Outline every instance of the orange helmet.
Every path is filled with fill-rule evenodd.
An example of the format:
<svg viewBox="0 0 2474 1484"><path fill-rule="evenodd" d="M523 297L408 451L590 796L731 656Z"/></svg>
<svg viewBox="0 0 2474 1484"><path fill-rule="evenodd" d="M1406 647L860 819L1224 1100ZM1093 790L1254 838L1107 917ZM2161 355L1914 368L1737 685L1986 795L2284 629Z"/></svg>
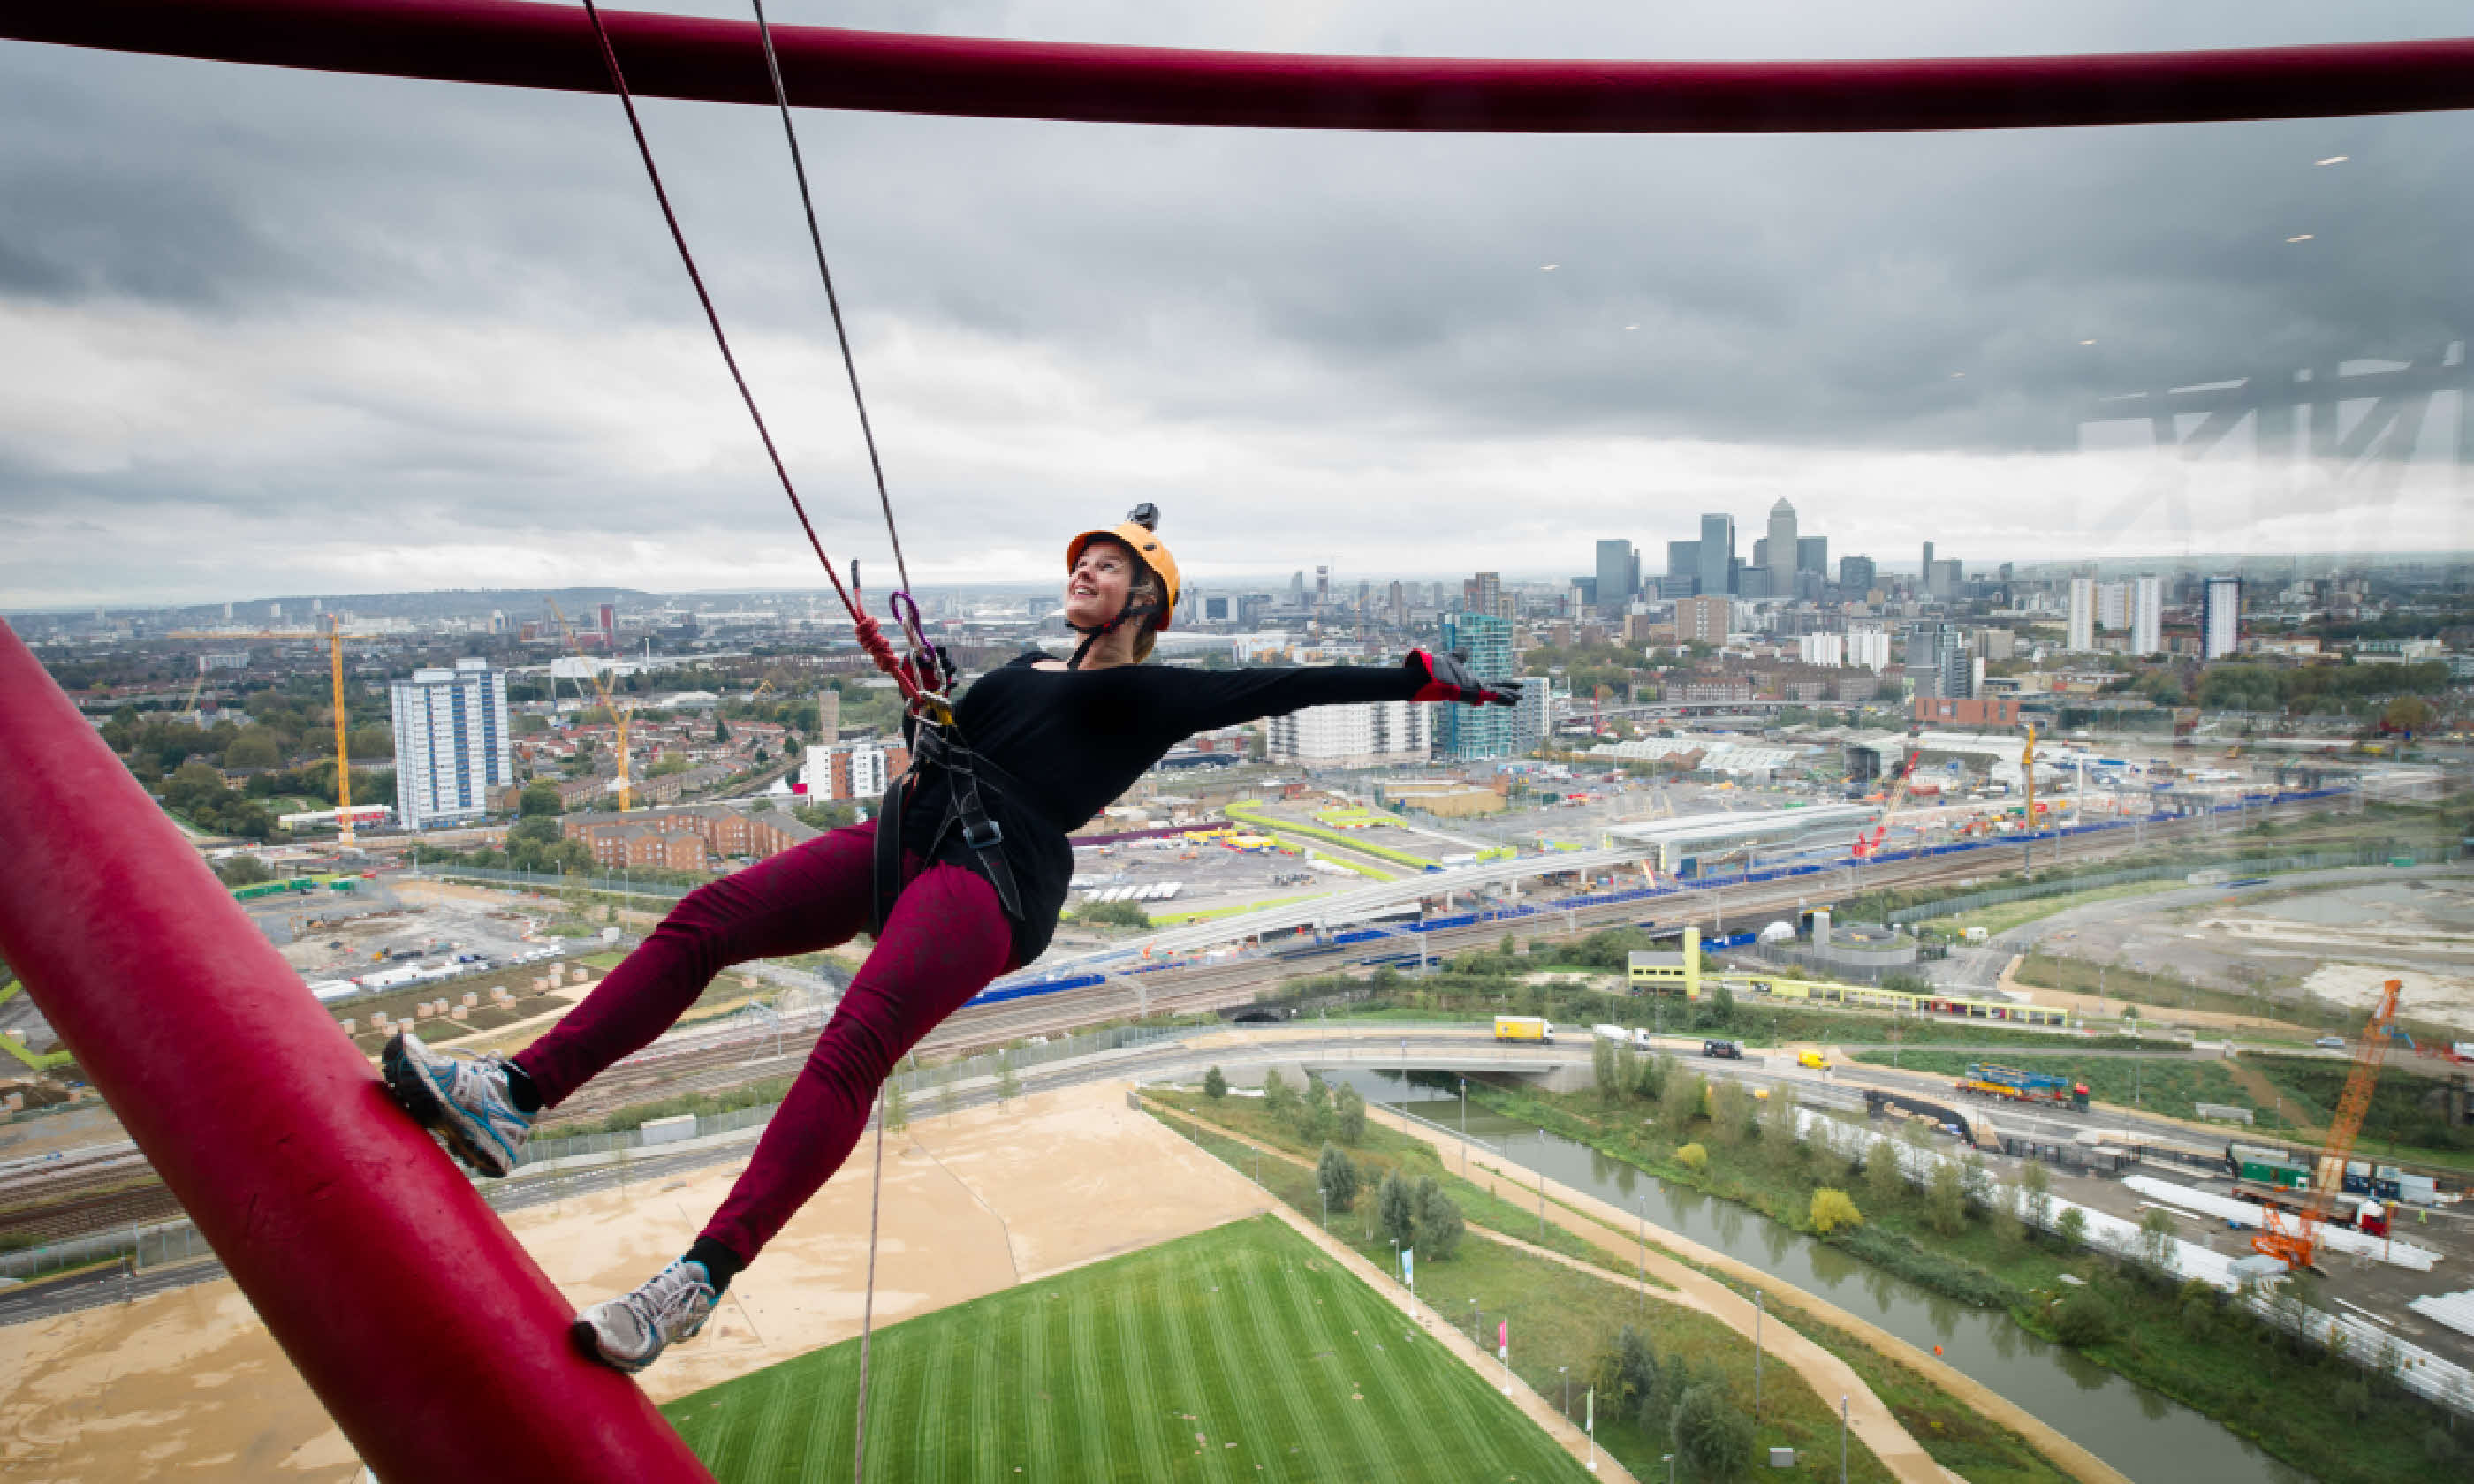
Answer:
<svg viewBox="0 0 2474 1484"><path fill-rule="evenodd" d="M1067 548L1066 561L1069 573L1090 543L1103 539L1124 545L1143 564L1160 580L1165 591L1164 601L1152 627L1156 630L1168 629L1179 596L1179 572L1173 555L1154 534L1159 515L1155 506L1146 501L1129 512L1125 521L1112 528L1084 532L1073 538ZM1108 627L1123 622L1128 615L1123 614Z"/></svg>

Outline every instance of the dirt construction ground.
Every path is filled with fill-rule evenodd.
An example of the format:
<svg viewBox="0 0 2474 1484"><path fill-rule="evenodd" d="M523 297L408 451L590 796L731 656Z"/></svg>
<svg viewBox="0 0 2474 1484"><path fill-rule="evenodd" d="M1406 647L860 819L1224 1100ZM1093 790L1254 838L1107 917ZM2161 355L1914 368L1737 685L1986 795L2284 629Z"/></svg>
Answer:
<svg viewBox="0 0 2474 1484"><path fill-rule="evenodd" d="M1122 1087L1098 1085L1032 1096L1005 1111L980 1110L914 1122L908 1136L889 1137L875 1311L884 1324L1270 1209L1273 1204L1152 1119L1127 1109ZM349 1480L359 1472L354 1454L229 1280L0 1330L0 1477L101 1484L144 1478ZM856 1334L867 1251L867 1145L737 1281L706 1330L645 1376L647 1394L663 1401ZM579 1305L634 1286L684 1249L744 1163L742 1159L694 1175L514 1213L509 1226L557 1284Z"/></svg>

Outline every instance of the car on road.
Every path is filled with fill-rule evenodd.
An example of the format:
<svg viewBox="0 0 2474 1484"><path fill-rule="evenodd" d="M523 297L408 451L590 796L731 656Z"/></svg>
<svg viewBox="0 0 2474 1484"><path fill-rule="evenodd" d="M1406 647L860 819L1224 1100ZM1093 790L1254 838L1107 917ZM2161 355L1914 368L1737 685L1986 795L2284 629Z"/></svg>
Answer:
<svg viewBox="0 0 2474 1484"><path fill-rule="evenodd" d="M1744 1057L1740 1043L1731 1040L1712 1040L1704 1041L1701 1053L1704 1057L1740 1060Z"/></svg>
<svg viewBox="0 0 2474 1484"><path fill-rule="evenodd" d="M2322 1036L2315 1040L2314 1045L2319 1049L2343 1050L2346 1044L2341 1038L2335 1036Z"/></svg>

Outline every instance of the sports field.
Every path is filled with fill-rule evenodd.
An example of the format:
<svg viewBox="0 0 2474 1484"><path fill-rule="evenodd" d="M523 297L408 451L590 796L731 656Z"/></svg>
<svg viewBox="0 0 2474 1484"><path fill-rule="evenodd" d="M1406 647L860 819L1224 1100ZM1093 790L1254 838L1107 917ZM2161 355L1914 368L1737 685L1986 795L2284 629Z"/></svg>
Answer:
<svg viewBox="0 0 2474 1484"><path fill-rule="evenodd" d="M867 1478L909 1481L1071 1480L1588 1481L1589 1474L1487 1382L1410 1327L1397 1310L1273 1218L1258 1216L880 1329L872 1355ZM852 1340L675 1400L663 1409L724 1484L844 1476L851 1466L859 1346Z"/></svg>

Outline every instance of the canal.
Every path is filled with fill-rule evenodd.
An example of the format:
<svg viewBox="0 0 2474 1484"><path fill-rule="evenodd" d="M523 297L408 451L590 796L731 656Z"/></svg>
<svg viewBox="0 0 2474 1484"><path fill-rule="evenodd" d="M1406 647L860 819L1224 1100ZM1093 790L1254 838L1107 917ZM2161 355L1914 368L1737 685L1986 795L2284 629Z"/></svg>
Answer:
<svg viewBox="0 0 2474 1484"><path fill-rule="evenodd" d="M2022 1328L2007 1314L1965 1305L1876 1268L1738 1205L1666 1183L1592 1148L1470 1105L1467 1130L1522 1166L1644 1218L1650 1228L1673 1232L1830 1302L1928 1352L1938 1344L1947 1362L2025 1409L2134 1480L2199 1484L2300 1484L2308 1478L2199 1413ZM1462 1101L1436 1089L1405 1086L1400 1072L1357 1067L1323 1069L1326 1080L1352 1085L1368 1100L1405 1110L1451 1130L1462 1126Z"/></svg>

